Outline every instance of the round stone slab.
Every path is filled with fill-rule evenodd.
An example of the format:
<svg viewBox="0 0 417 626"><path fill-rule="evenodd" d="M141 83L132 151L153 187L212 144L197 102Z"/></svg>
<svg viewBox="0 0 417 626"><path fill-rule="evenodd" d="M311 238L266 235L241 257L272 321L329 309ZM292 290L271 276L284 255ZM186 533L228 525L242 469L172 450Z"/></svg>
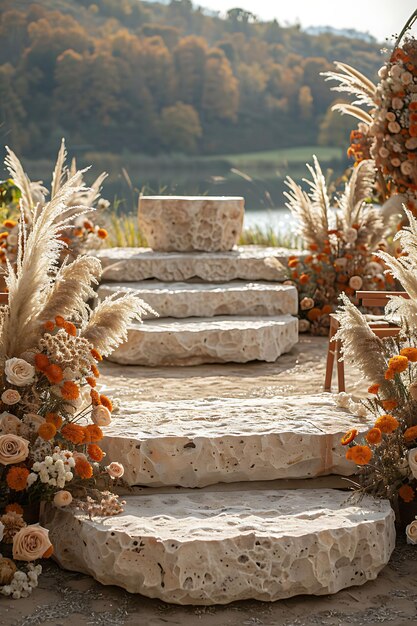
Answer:
<svg viewBox="0 0 417 626"><path fill-rule="evenodd" d="M154 250L170 252L175 251L201 251L214 252L231 250L237 242L242 230L244 214L244 199L240 197L214 197L206 196L198 197L176 196L140 196L138 212L139 225L150 247Z"/></svg>
<svg viewBox="0 0 417 626"><path fill-rule="evenodd" d="M87 515L48 506L43 512L41 523L49 529L55 558L63 568L90 574L103 584L120 586L129 591L176 604L211 605L246 599L272 601L300 594L327 594L374 579L389 560L395 544L394 515L388 501L379 501L366 497L358 503L350 500L347 491L311 490L236 492L157 494L149 496L128 496L124 513L114 517L89 519Z"/></svg>

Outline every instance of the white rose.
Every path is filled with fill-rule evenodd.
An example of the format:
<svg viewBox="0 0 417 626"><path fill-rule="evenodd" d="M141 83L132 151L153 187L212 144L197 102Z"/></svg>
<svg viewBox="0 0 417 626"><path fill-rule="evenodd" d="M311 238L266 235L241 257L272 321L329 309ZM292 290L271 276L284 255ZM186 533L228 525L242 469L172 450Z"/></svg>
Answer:
<svg viewBox="0 0 417 626"><path fill-rule="evenodd" d="M11 414L7 412L3 412L0 416L0 431L4 434L18 434L20 430L21 422L16 416Z"/></svg>
<svg viewBox="0 0 417 626"><path fill-rule="evenodd" d="M314 301L312 298L308 297L305 297L301 300L300 305L301 310L308 310L314 307Z"/></svg>
<svg viewBox="0 0 417 626"><path fill-rule="evenodd" d="M404 72L401 76L401 82L405 85L407 85L413 82L413 75L409 72Z"/></svg>
<svg viewBox="0 0 417 626"><path fill-rule="evenodd" d="M12 384L18 386L25 386L34 382L35 376L35 369L33 365L22 359L14 357L7 360L5 364L5 372L7 381Z"/></svg>
<svg viewBox="0 0 417 626"><path fill-rule="evenodd" d="M358 290L362 287L363 283L363 281L361 277L359 276L352 276L349 281L349 286L356 291L357 290Z"/></svg>
<svg viewBox="0 0 417 626"><path fill-rule="evenodd" d="M29 562L42 558L50 549L52 545L49 539L49 531L46 529L36 524L27 526L18 531L13 538L13 559Z"/></svg>
<svg viewBox="0 0 417 626"><path fill-rule="evenodd" d="M304 333L309 331L311 325L309 321L304 319L300 319L298 325L298 329L300 333Z"/></svg>
<svg viewBox="0 0 417 626"><path fill-rule="evenodd" d="M20 393L16 390L12 389L7 389L2 393L1 398L2 402L5 404L9 405L13 405L19 402L21 398L21 397Z"/></svg>
<svg viewBox="0 0 417 626"><path fill-rule="evenodd" d="M392 100L392 107L395 109L400 109L403 107L403 103L404 104L402 99L398 97L394 97Z"/></svg>
<svg viewBox="0 0 417 626"><path fill-rule="evenodd" d="M22 462L29 456L29 442L26 440L14 434L0 435L0 464L5 465L9 465Z"/></svg>
<svg viewBox="0 0 417 626"><path fill-rule="evenodd" d="M413 171L413 166L411 162L409 161L406 161L402 162L400 167L402 174L406 175L410 175Z"/></svg>
<svg viewBox="0 0 417 626"><path fill-rule="evenodd" d="M65 490L61 490L56 493L53 500L53 504L57 507L64 507L70 505L72 501L72 496L70 492Z"/></svg>
<svg viewBox="0 0 417 626"><path fill-rule="evenodd" d="M417 520L411 522L406 528L407 543L415 545L416 543L417 545Z"/></svg>
<svg viewBox="0 0 417 626"><path fill-rule="evenodd" d="M345 392L340 392L336 397L335 399L337 406L348 409L350 401L351 400L349 395Z"/></svg>
<svg viewBox="0 0 417 626"><path fill-rule="evenodd" d="M414 479L415 478L417 477L417 448L412 448L414 449L409 450L408 457L408 462L410 470L413 475Z"/></svg>
<svg viewBox="0 0 417 626"><path fill-rule="evenodd" d="M105 468L107 472L111 478L119 478L123 476L124 474L124 469L123 465L117 462L111 462L110 465Z"/></svg>
<svg viewBox="0 0 417 626"><path fill-rule="evenodd" d="M94 424L98 426L108 426L111 422L111 414L108 408L100 405L95 407L94 407L92 411L91 418Z"/></svg>

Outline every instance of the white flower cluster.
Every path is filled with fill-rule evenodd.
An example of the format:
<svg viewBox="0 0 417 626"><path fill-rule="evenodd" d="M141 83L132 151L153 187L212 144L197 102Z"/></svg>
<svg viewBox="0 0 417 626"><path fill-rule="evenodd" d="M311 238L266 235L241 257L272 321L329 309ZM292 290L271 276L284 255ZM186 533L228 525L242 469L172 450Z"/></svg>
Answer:
<svg viewBox="0 0 417 626"><path fill-rule="evenodd" d="M359 402L355 402L351 396L345 392L341 392L336 396L335 401L337 405L341 408L347 409L350 413L359 417L366 417L368 413L367 409L363 404Z"/></svg>
<svg viewBox="0 0 417 626"><path fill-rule="evenodd" d="M38 587L38 579L42 571L42 566L30 564L27 567L27 573L20 571L16 571L10 584L0 587L0 593L5 596L10 596L15 599L25 598L29 596L34 588Z"/></svg>
<svg viewBox="0 0 417 626"><path fill-rule="evenodd" d="M46 456L44 460L40 462L35 462L32 467L32 471L29 475L27 481L28 488L32 485L39 479L42 483L62 489L66 482L73 480L73 474L72 470L76 464L72 452L55 448L53 454Z"/></svg>

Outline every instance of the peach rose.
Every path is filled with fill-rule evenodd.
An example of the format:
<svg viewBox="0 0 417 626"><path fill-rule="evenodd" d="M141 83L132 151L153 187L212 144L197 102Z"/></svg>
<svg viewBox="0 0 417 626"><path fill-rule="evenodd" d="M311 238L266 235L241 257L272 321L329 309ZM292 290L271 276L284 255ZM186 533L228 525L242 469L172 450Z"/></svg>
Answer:
<svg viewBox="0 0 417 626"><path fill-rule="evenodd" d="M35 376L35 369L33 365L22 359L14 357L7 360L5 364L5 372L7 381L12 384L18 386L25 386L34 382Z"/></svg>
<svg viewBox="0 0 417 626"><path fill-rule="evenodd" d="M7 412L3 412L0 416L0 431L4 434L12 434L17 435L21 426L21 422L18 417L12 414Z"/></svg>
<svg viewBox="0 0 417 626"><path fill-rule="evenodd" d="M111 422L111 414L108 408L104 406L101 405L94 407L91 417L93 423L99 426L108 426Z"/></svg>
<svg viewBox="0 0 417 626"><path fill-rule="evenodd" d="M353 276L350 278L349 285L350 287L355 290L355 291L360 289L362 287L363 283L363 281L361 277L359 276Z"/></svg>
<svg viewBox="0 0 417 626"><path fill-rule="evenodd" d="M33 525L30 525L20 529L13 539L13 559L29 562L42 558L52 545L49 539L49 530L46 529L37 524Z"/></svg>
<svg viewBox="0 0 417 626"><path fill-rule="evenodd" d="M61 490L56 493L53 499L53 504L57 507L64 507L70 505L73 499L71 494L70 492L65 490Z"/></svg>
<svg viewBox="0 0 417 626"><path fill-rule="evenodd" d="M29 442L26 440L14 434L0 435L0 464L5 465L9 465L22 462L26 459L29 453Z"/></svg>
<svg viewBox="0 0 417 626"><path fill-rule="evenodd" d="M311 325L309 321L304 319L300 319L298 324L298 328L300 333L304 333L309 331Z"/></svg>
<svg viewBox="0 0 417 626"><path fill-rule="evenodd" d="M12 389L8 389L2 393L1 398L2 402L5 404L9 405L13 405L19 402L21 398L21 397L20 393L16 390Z"/></svg>
<svg viewBox="0 0 417 626"><path fill-rule="evenodd" d="M309 297L305 297L301 300L300 305L301 310L307 310L313 308L315 303L313 299Z"/></svg>
<svg viewBox="0 0 417 626"><path fill-rule="evenodd" d="M417 544L417 520L416 520L412 522L406 527L407 544L408 543L413 544Z"/></svg>
<svg viewBox="0 0 417 626"><path fill-rule="evenodd" d="M123 465L117 462L111 462L109 466L105 467L107 472L111 478L121 478L124 474L124 469Z"/></svg>

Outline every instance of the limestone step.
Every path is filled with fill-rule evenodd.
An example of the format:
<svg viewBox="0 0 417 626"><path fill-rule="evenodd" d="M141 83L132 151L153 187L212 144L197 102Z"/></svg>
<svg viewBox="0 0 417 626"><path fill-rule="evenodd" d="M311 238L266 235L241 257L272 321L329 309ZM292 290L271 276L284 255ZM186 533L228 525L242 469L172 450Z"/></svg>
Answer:
<svg viewBox="0 0 417 626"><path fill-rule="evenodd" d="M296 287L274 283L235 281L223 284L211 283L164 283L152 280L139 282L105 283L99 286L98 295L102 299L119 291L126 292L133 290L140 293L141 297L163 318L211 317L220 315L269 316L285 314L296 315L298 311L298 297Z"/></svg>
<svg viewBox="0 0 417 626"><path fill-rule="evenodd" d="M357 467L345 459L345 450L340 443L341 436L349 429L355 427L361 432L367 430L366 419L355 417L336 406L331 394L319 394L314 396L302 396L247 399L224 398L220 399L161 402L123 402L121 412L114 415L113 423L106 429L102 447L107 454L106 461L122 461L125 467L125 479L130 485L200 487L218 483L283 479L308 478L331 474L351 475ZM105 393L117 394L117 390L105 389Z"/></svg>
<svg viewBox="0 0 417 626"><path fill-rule="evenodd" d="M287 278L287 263L289 255L301 253L283 248L256 246L241 246L231 251L225 252L155 252L148 248L110 248L93 252L101 260L104 270L103 279L107 281L140 281L154 278L166 282L189 280L195 278L209 282L225 282L236 279L249 280L264 280L281 282Z"/></svg>
<svg viewBox="0 0 417 626"><path fill-rule="evenodd" d="M109 360L122 364L132 364L150 366L185 366L206 363L238 362L242 363L257 360L273 362L282 354L289 351L298 341L298 321L296 317L278 316L254 318L241 316L208 318L190 318L183 320L168 318L161 320L147 320L143 324L134 323L129 326L127 341L118 348L109 356Z"/></svg>
<svg viewBox="0 0 417 626"><path fill-rule="evenodd" d="M89 519L88 515L70 510L46 507L40 522L49 529L55 558L62 568L89 574L105 585L117 585L129 591L176 604L211 605L246 599L273 601L301 594L324 595L374 579L387 563L395 544L394 514L388 502L365 497L359 503L351 500L348 493L335 490L301 490L297 491L272 491L213 493L206 492L128 496L124 513L113 517Z"/></svg>

